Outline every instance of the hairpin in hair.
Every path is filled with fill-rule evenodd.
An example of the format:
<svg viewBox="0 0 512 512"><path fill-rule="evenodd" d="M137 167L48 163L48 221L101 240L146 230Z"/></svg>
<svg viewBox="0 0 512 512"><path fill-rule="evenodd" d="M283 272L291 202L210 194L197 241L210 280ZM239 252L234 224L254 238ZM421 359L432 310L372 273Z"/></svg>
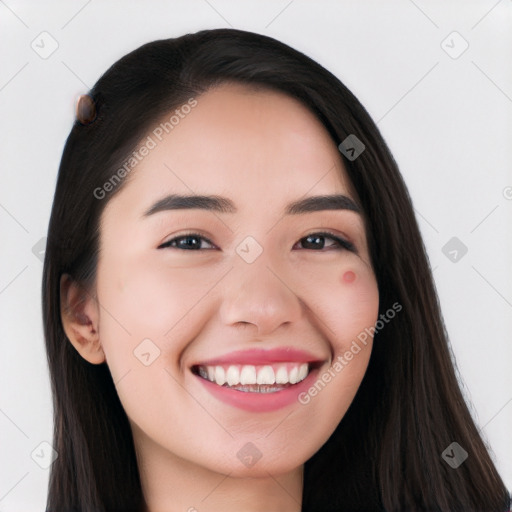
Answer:
<svg viewBox="0 0 512 512"><path fill-rule="evenodd" d="M79 95L76 105L76 119L83 125L87 125L92 123L96 118L96 106L94 101L92 97L87 94Z"/></svg>

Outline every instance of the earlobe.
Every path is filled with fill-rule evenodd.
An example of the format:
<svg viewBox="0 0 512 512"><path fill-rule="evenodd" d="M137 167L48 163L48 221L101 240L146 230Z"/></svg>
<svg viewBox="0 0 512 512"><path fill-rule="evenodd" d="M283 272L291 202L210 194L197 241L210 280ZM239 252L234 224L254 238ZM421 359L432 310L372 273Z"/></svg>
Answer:
<svg viewBox="0 0 512 512"><path fill-rule="evenodd" d="M99 315L97 302L86 289L74 281L67 273L61 276L60 284L61 316L63 328L68 339L83 358L93 364L100 364L105 362L105 355L102 348L99 337L98 326Z"/></svg>

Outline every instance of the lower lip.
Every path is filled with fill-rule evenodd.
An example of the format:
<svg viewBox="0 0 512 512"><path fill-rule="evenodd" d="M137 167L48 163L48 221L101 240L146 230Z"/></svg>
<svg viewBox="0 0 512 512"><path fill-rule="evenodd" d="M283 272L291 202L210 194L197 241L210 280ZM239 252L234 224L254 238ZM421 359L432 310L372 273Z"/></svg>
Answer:
<svg viewBox="0 0 512 512"><path fill-rule="evenodd" d="M211 394L223 402L235 407L248 411L255 412L264 412L278 410L298 401L298 395L308 389L312 384L318 373L319 369L313 369L304 380L294 385L279 391L268 393L244 392L218 385L208 380L194 374Z"/></svg>

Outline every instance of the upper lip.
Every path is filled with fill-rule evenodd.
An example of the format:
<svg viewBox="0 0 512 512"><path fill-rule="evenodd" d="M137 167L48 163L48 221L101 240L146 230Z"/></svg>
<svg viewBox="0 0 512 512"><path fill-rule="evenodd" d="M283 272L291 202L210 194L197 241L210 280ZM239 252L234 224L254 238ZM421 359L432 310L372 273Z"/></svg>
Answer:
<svg viewBox="0 0 512 512"><path fill-rule="evenodd" d="M325 360L314 355L309 352L291 347L283 347L272 349L257 349L239 350L207 360L196 363L191 366L209 366L235 364L261 365L280 362L300 362L304 363L319 362Z"/></svg>

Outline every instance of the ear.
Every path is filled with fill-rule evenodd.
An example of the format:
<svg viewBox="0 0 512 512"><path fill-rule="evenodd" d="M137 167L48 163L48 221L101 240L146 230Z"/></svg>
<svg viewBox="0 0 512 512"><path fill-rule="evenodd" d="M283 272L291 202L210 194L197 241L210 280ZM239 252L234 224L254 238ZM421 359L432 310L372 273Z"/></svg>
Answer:
<svg viewBox="0 0 512 512"><path fill-rule="evenodd" d="M60 296L61 318L64 330L67 337L81 356L90 363L95 364L100 364L105 362L106 358L100 343L98 326L99 322L99 308L97 302L87 290L74 281L67 273L61 276L60 285Z"/></svg>

